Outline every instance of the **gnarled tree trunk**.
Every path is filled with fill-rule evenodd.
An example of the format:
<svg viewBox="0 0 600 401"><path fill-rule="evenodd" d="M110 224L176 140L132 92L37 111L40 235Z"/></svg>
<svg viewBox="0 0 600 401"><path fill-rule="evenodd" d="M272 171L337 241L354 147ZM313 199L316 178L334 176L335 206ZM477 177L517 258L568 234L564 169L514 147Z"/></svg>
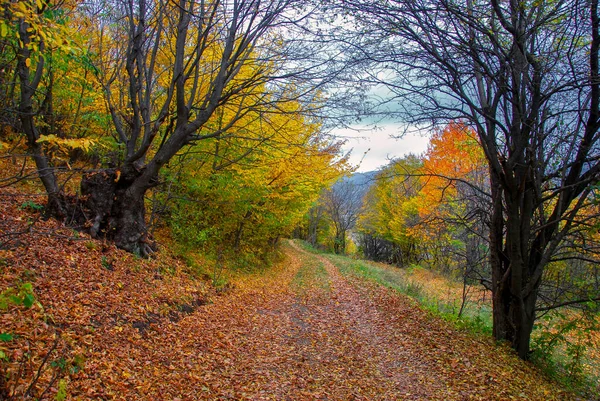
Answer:
<svg viewBox="0 0 600 401"><path fill-rule="evenodd" d="M103 237L114 241L116 245L120 248L144 257L148 256L157 249L149 235L145 219L145 213L144 196L149 186L141 184L142 174L132 167L124 170L108 169L85 175L82 180L81 191L86 200L85 205L87 209L93 213L90 230L91 235L95 237Z"/></svg>

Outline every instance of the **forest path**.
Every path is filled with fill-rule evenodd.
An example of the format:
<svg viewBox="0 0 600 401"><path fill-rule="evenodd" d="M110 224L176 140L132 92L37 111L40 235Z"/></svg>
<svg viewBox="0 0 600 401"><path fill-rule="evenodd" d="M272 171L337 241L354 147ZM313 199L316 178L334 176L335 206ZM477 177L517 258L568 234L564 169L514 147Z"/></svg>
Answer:
<svg viewBox="0 0 600 401"><path fill-rule="evenodd" d="M0 384L0 393L14 394L13 401L32 388L42 401L58 399L57 388L49 384L55 377L67 392L65 400L174 401L216 400L570 400L576 399L545 379L530 365L520 360L505 347L496 346L490 338L475 337L426 312L407 297L367 279L368 264L337 256L316 254L293 241L282 243L283 260L258 272L236 274L232 287L218 292L196 276L195 264L163 254L156 258L142 259L118 250L107 243L73 235L70 229L51 219L39 221L33 231L18 237L23 245L0 252L0 293L30 282L37 302L32 308L14 306L0 312L0 333L11 333L13 339L0 341L0 351L11 358L0 362L0 373L10 381ZM24 215L21 205L29 199L10 196L10 201L0 202L0 232L27 226L31 216ZM389 275L398 271L389 267Z"/></svg>
<svg viewBox="0 0 600 401"><path fill-rule="evenodd" d="M393 291L340 272L326 257L303 250L293 241L285 245L286 258L279 266L259 276L249 276L237 283L236 288L182 320L174 331L160 332L166 337L157 340L169 347L166 377L143 392L145 398L160 398L173 392L173 382L178 382L179 395L176 399L322 400L463 400L550 399L560 396L524 364L483 340L458 332L441 320L429 316L411 301Z"/></svg>
<svg viewBox="0 0 600 401"><path fill-rule="evenodd" d="M159 340L166 344L172 344L170 363L175 364L172 377L164 381L166 385L183 371L175 365L186 359L190 362L184 370L189 370L189 379L181 383L181 390L201 389L196 393L184 391L182 399L205 399L334 400L447 399L447 393L432 385L434 377L419 355L399 345L407 341L405 332L389 327L389 317L379 312L375 302L347 281L331 263L321 256L310 254L291 242L285 246L286 258L281 264L262 275L250 276L237 283L236 288L178 323L182 333L194 332L194 326L203 328L198 338ZM149 390L163 396L160 385Z"/></svg>

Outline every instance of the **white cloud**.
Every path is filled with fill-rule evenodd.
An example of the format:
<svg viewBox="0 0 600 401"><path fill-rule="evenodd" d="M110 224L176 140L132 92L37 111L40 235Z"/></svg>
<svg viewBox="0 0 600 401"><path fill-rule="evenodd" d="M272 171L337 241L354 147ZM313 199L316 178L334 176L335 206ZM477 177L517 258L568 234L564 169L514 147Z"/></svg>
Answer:
<svg viewBox="0 0 600 401"><path fill-rule="evenodd" d="M415 154L421 154L426 151L429 140L427 133L420 133L416 129L406 130L405 127L398 124L385 124L375 129L363 127L357 127L333 130L332 133L342 139L346 139L346 144L342 147L345 152L352 150L350 161L354 166L360 163L359 172L363 172L376 170L388 164L391 159L398 158L410 153Z"/></svg>

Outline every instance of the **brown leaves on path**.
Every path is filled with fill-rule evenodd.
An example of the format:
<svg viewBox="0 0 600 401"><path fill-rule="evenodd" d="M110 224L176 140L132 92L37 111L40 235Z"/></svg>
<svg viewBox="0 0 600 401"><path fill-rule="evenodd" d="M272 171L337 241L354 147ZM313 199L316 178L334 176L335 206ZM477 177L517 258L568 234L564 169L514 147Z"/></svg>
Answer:
<svg viewBox="0 0 600 401"><path fill-rule="evenodd" d="M14 333L14 340L0 344L9 360L2 362L3 374L12 374L11 391L22 394L59 334L61 342L47 359L51 362L63 361L67 400L442 400L569 399L529 366L487 340L473 338L424 313L409 300L392 291L358 279L340 275L336 267L322 257L305 252L292 243L285 245L286 258L278 265L259 274L240 276L232 290L219 294L188 274L178 260L167 257L165 250L157 260L142 260L84 236L77 237L54 221L39 221L31 232L18 237L23 245L2 252L3 269L0 275L0 291L29 280L41 305L26 309L15 306L0 312L0 331ZM1 212L13 226L34 217L25 215L18 218L20 200L3 202ZM30 367L16 377L22 356L27 355ZM59 387L56 381L42 399L55 399ZM38 382L40 388L50 380L50 369ZM13 228L0 224L3 231Z"/></svg>
<svg viewBox="0 0 600 401"><path fill-rule="evenodd" d="M319 354L344 354L343 363L346 371L326 384L332 399L469 400L503 400L512 399L533 400L572 399L572 395L562 392L552 384L546 381L539 372L513 355L510 349L496 346L490 339L476 337L456 330L444 321L430 316L410 300L394 291L357 278L341 276L337 268L325 258L317 255L309 255L320 260L326 268L331 282L331 297L313 308L314 333L322 333L328 337L327 343L313 348ZM344 384L353 382L353 378L359 378L360 386L356 392L350 392ZM305 258L310 256L293 244L293 250Z"/></svg>

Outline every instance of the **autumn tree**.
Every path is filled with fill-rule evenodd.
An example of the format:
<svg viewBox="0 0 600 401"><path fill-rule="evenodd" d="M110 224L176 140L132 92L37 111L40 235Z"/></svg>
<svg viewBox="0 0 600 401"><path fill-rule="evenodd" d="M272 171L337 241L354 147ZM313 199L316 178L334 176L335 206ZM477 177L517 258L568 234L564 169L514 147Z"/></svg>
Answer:
<svg viewBox="0 0 600 401"><path fill-rule="evenodd" d="M488 170L484 155L479 144L476 133L463 124L452 122L442 129L437 130L433 133L427 150L423 158L423 166L417 173L421 180L422 187L419 193L418 211L422 221L420 225L429 248L428 256L435 267L441 270L452 271L462 270L462 279L476 279L489 281L489 277L483 273L487 264L485 259L488 247L488 234L490 203Z"/></svg>
<svg viewBox="0 0 600 401"><path fill-rule="evenodd" d="M308 92L304 83L292 78L301 76L299 64L294 65L290 48L297 45L296 41L286 39L295 23L307 16L289 0L267 1L227 1L201 2L186 0L175 2L142 0L138 1L116 1L102 4L107 11L95 14L93 9L102 5L92 3L88 13L99 30L94 40L98 76L104 88L117 139L122 145L123 155L117 167L83 177L82 192L88 199L88 205L94 212L91 230L93 235L108 235L122 248L145 256L152 251L145 221L144 194L159 182L159 172L183 149L206 140L233 135L240 129L238 122L248 113L263 108L273 110L291 101L296 101ZM208 123L218 110L229 105L238 109L224 114L228 118L217 126Z"/></svg>
<svg viewBox="0 0 600 401"><path fill-rule="evenodd" d="M0 73L3 133L11 132L21 134L25 139L27 151L34 160L38 175L48 195L46 211L50 214L65 216L66 212L63 195L55 172L56 164L54 159L63 157L73 149L90 149L91 141L74 134L70 128L80 123L88 111L81 105L84 97L92 92L85 82L75 83L77 73L90 71L81 63L83 53L79 47L81 37L76 31L77 24L70 19L78 2L26 1L1 1L0 6L0 45L3 49ZM77 91L68 95L71 103L80 105L75 113L67 114L56 93L66 88ZM71 70L64 68L69 62Z"/></svg>
<svg viewBox="0 0 600 401"><path fill-rule="evenodd" d="M356 56L370 65L368 79L388 86L397 99L396 115L412 123L459 121L473 128L477 134L489 167L492 210L489 235L492 276L494 336L499 340L507 340L523 359L528 357L532 329L539 310L540 286L547 268L570 233L588 225L598 217L586 214L600 170L599 155L600 98L599 57L600 38L597 0L586 1L572 0L549 2L527 1L466 0L365 2L349 0L344 2L345 8L369 23L353 37L360 51ZM597 294L590 294L586 299L572 299L576 302L597 298Z"/></svg>
<svg viewBox="0 0 600 401"><path fill-rule="evenodd" d="M360 234L360 245L366 258L378 261L383 261L401 266L416 262L421 258L424 247L416 229L422 223L418 210L418 196L422 186L418 173L422 166L420 158L414 155L410 155L393 161L375 176L373 185L367 194L359 216L357 229Z"/></svg>
<svg viewBox="0 0 600 401"><path fill-rule="evenodd" d="M271 251L281 237L288 236L310 207L317 199L321 191L339 177L345 167L343 159L338 158L339 143L321 134L319 124L314 124L293 113L268 113L265 109L252 113L248 113L235 129L236 134L204 141L187 154L181 154L184 159L181 169L167 172L168 179L173 182L174 201L168 220L178 241L206 252L217 251L226 256L230 254L236 258L248 256L259 257ZM254 125L263 129L249 129Z"/></svg>

